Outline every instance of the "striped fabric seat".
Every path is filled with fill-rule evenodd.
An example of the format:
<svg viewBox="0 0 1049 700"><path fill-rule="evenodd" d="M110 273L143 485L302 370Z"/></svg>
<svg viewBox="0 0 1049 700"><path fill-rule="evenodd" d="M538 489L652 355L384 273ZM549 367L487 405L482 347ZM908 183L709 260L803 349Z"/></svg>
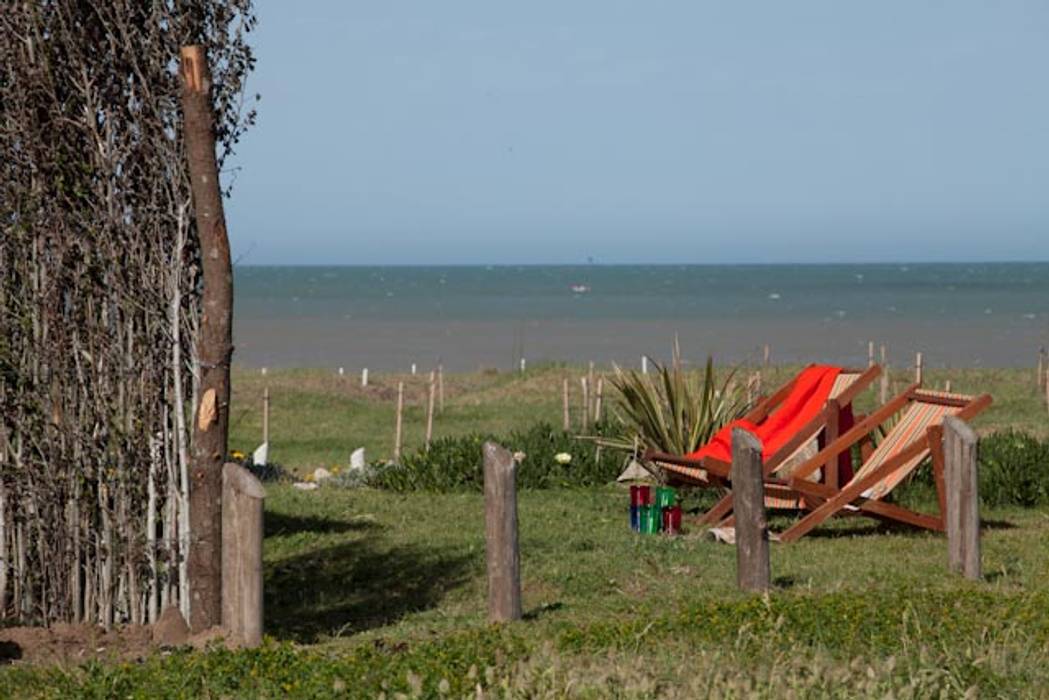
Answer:
<svg viewBox="0 0 1049 700"><path fill-rule="evenodd" d="M862 478L874 471L888 460L894 457L917 441L925 438L927 429L931 426L941 424L946 416L957 414L961 407L920 400L922 396L955 401L970 401L971 397L943 392L922 391L906 408L893 428L881 442L856 474L856 478ZM862 494L865 499L880 499L908 477L929 455L927 448L893 471Z"/></svg>

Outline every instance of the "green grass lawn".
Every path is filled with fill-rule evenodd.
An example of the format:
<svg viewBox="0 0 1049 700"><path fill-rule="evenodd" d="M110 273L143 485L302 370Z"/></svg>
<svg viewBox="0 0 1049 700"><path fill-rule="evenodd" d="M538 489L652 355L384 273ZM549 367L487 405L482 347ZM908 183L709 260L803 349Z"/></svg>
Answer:
<svg viewBox="0 0 1049 700"><path fill-rule="evenodd" d="M397 383L405 381L404 450L418 449L424 441L428 373L415 376L372 373L369 388L361 389L358 376L340 377L333 372L317 370L270 371L266 377L256 371L238 370L234 372L230 448L249 451L261 441L261 407L264 387L271 391L271 460L299 472L348 463L350 451L364 445L370 459L389 458L393 450ZM543 419L559 426L562 420L562 380L569 377L573 425L578 425L581 401L579 379L586 371L583 367L548 366L531 369L525 376L509 373L484 373L445 375L445 410L435 419L434 436L481 432L504 433ZM981 433L1012 427L1043 437L1049 436L1049 421L1044 396L1035 386L1033 369L983 369L975 370L927 370L924 384L940 389L948 379L954 392L991 393L996 403L974 423ZM774 367L765 371L764 387L777 386L794 375L798 367ZM871 410L877 397L877 379L874 386L857 401L861 410ZM889 375L896 389L901 390L912 377L895 370ZM605 406L613 402L613 391L606 381Z"/></svg>
<svg viewBox="0 0 1049 700"><path fill-rule="evenodd" d="M634 535L627 526L626 491L616 486L520 493L520 533L525 621L500 627L487 624L482 495L401 493L324 486L311 493L269 484L264 548L267 642L261 650L160 653L140 663L95 664L68 669L11 668L0 672L0 697L413 697L962 697L1039 697L1049 695L1049 513L1037 509L984 511L983 581L970 583L946 570L946 541L939 535L891 528L860 518L835 520L795 544L772 546L773 593L767 597L743 595L735 588L735 550L694 532L675 538ZM258 441L261 388L272 391L272 458L300 471L347 461L350 449L363 444L374 459L390 453L397 377L373 377L373 386L362 391L353 380L315 371L273 372L267 377L241 371L234 377L233 446L248 450ZM437 422L437 435L506 430L542 419L560 423L560 379L573 376L573 403L578 403L578 368L548 367L521 376L481 374L446 377L446 409ZM1031 371L982 370L927 374L927 384L938 386L949 377L956 391L993 393L997 404L976 423L982 433L1014 426L1044 436L1049 431ZM409 449L422 443L424 378L411 383L412 406L406 423ZM685 505L697 513L711 495L693 494ZM766 385L782 380L791 370L776 369ZM774 517L774 530L789 521ZM870 392L860 406L872 406Z"/></svg>
<svg viewBox="0 0 1049 700"><path fill-rule="evenodd" d="M481 494L398 494L324 487L312 493L271 485L267 505L265 559L267 632L274 640L258 651L177 653L142 663L66 670L13 670L0 674L0 693L49 696L142 697L378 696L380 692L438 696L443 686L453 696L505 690L528 697L671 697L780 696L790 688L802 696L904 697L959 696L972 689L979 697L1039 696L1049 679L1049 513L1021 510L986 513L983 583L968 582L946 571L946 545L942 536L885 528L862 519L838 521L796 544L772 547L773 594L765 600L735 590L735 550L695 534L674 538L635 535L627 528L624 490L612 486L588 490L526 491L520 495L520 526L525 620L499 629L485 620L483 503Z"/></svg>

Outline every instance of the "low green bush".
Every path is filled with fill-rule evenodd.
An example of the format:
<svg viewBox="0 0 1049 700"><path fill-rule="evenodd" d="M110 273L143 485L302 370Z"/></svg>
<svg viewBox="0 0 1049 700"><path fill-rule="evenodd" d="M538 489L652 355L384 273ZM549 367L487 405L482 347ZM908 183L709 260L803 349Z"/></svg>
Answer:
<svg viewBox="0 0 1049 700"><path fill-rule="evenodd" d="M1049 441L1040 440L1020 431L1010 430L993 434L979 442L979 489L981 502L988 506L1011 506L1032 507L1049 505Z"/></svg>
<svg viewBox="0 0 1049 700"><path fill-rule="evenodd" d="M517 487L538 489L568 486L589 486L607 483L615 479L623 465L623 453L606 448L599 451L592 442L583 440L547 423L538 423L523 431L516 431L504 436L477 434L437 439L428 450L420 450L404 457L400 464L377 465L368 481L369 485L398 492L419 491L480 491L483 487L482 445L492 439L511 451L525 453L517 474ZM562 453L570 455L571 461L561 464L554 457ZM607 424L596 427L598 435L607 429Z"/></svg>

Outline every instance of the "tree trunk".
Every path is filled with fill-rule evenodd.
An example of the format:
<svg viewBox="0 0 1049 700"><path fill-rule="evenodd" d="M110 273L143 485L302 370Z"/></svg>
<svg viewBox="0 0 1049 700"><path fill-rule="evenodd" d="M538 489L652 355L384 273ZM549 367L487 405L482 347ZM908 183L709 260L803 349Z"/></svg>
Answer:
<svg viewBox="0 0 1049 700"><path fill-rule="evenodd" d="M187 46L181 52L182 101L184 113L186 148L197 227L202 256L203 290L203 312L197 349L200 366L200 391L194 419L190 487L190 546L189 557L190 599L190 626L195 631L221 624L221 523L222 469L227 451L230 361L232 353L232 270L215 153L214 112L210 94L211 78L203 46Z"/></svg>

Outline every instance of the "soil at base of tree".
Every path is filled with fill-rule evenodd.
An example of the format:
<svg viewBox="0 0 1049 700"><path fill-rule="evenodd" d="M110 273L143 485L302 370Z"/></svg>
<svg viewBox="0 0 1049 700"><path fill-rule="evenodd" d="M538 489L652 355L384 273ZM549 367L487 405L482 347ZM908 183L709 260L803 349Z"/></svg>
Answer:
<svg viewBox="0 0 1049 700"><path fill-rule="evenodd" d="M0 628L0 664L23 663L38 665L75 665L93 660L128 661L140 659L167 647L154 642L154 630L153 626L133 625L115 627L108 631L101 627L85 624L56 624L50 627L20 627ZM223 638L224 630L216 627L185 638L185 644L197 648L202 648L209 643Z"/></svg>

